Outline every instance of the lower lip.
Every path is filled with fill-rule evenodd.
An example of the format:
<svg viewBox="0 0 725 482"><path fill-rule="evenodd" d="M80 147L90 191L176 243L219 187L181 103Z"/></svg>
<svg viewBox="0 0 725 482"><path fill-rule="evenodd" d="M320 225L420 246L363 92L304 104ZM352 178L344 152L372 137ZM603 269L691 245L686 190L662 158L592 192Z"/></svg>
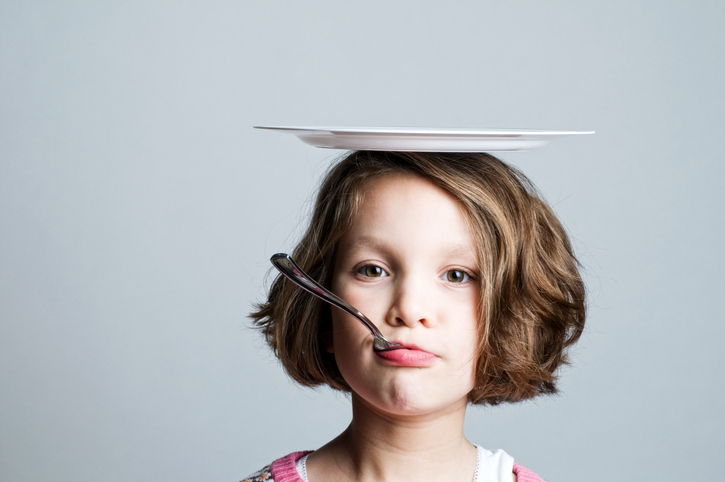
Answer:
<svg viewBox="0 0 725 482"><path fill-rule="evenodd" d="M376 352L377 355L385 360L389 364L397 366L416 367L425 367L432 364L436 357L435 355L425 351L414 349L398 349L395 350Z"/></svg>

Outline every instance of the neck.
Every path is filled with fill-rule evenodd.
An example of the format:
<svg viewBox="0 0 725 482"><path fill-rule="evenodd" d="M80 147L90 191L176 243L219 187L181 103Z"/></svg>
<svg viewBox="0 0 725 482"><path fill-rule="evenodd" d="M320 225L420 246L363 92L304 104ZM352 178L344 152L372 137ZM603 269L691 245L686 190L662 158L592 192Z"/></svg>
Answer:
<svg viewBox="0 0 725 482"><path fill-rule="evenodd" d="M310 481L339 480L375 481L398 480L436 481L457 480L473 480L476 460L475 448L463 435L463 425L467 402L463 399L460 404L448 407L444 410L429 414L396 416L382 413L353 394L353 419L349 427L339 436L310 457L308 468Z"/></svg>

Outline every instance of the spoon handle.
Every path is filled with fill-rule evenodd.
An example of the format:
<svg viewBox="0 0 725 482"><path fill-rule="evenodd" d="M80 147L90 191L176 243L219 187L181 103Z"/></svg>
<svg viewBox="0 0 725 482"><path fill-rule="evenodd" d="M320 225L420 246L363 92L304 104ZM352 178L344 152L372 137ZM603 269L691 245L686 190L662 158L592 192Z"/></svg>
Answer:
<svg viewBox="0 0 725 482"><path fill-rule="evenodd" d="M374 349L377 351L385 351L399 348L402 346L388 341L371 321L361 312L331 292L309 277L293 260L287 253L279 253L272 256L270 260L277 269L292 282L317 297L339 308L357 318L370 331L374 338Z"/></svg>

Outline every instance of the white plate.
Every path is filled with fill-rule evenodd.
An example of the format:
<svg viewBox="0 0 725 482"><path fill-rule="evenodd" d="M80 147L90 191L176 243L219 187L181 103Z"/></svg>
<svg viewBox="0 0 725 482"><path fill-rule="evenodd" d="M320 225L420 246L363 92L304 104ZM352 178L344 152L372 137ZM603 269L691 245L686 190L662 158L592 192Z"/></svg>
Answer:
<svg viewBox="0 0 725 482"><path fill-rule="evenodd" d="M512 151L532 149L546 145L552 138L595 133L591 131L565 131L513 129L435 128L403 127L317 127L295 126L254 126L260 129L267 129L294 134L302 141L312 146L332 149L394 151L439 152L475 152Z"/></svg>

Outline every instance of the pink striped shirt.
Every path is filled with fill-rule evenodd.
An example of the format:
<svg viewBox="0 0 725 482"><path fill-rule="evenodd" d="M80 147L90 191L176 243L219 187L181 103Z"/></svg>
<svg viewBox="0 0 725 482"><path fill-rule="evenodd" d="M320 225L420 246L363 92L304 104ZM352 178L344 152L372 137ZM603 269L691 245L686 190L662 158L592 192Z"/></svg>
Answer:
<svg viewBox="0 0 725 482"><path fill-rule="evenodd" d="M301 451L292 453L276 460L268 467L241 482L304 482L297 471L296 464L298 460L312 451ZM542 482L542 480L532 471L514 462L513 471L517 478L517 482Z"/></svg>

